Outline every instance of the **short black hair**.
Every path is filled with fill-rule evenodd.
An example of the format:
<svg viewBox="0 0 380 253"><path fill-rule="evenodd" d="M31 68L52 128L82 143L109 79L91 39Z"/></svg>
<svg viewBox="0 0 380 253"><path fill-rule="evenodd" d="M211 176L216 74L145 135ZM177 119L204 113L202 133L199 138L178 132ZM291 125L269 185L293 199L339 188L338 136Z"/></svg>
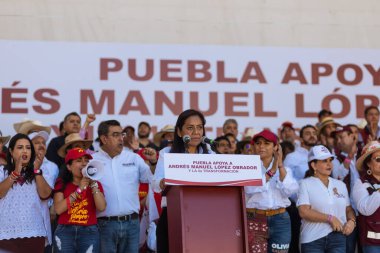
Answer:
<svg viewBox="0 0 380 253"><path fill-rule="evenodd" d="M68 114L64 117L64 122L66 122L70 116L76 116L80 118L81 119L80 115L76 112L72 112Z"/></svg>
<svg viewBox="0 0 380 253"><path fill-rule="evenodd" d="M142 125L146 125L150 130L151 128L151 127L149 123L144 121L140 122L138 125L138 130Z"/></svg>
<svg viewBox="0 0 380 253"><path fill-rule="evenodd" d="M312 128L317 131L316 127L310 124L306 124L308 125L303 126L300 131L300 138L303 138L303 133L306 128Z"/></svg>
<svg viewBox="0 0 380 253"><path fill-rule="evenodd" d="M105 135L107 135L111 126L121 126L119 122L120 121L114 120L106 120L108 121L103 121L99 124L98 129L98 134L100 145L103 145L102 140L101 142L100 136Z"/></svg>
<svg viewBox="0 0 380 253"><path fill-rule="evenodd" d="M321 117L326 116L324 115L331 116L333 113L332 112L326 109L322 109L318 114L318 118L320 119Z"/></svg>
<svg viewBox="0 0 380 253"><path fill-rule="evenodd" d="M366 107L364 113L365 117L366 117L370 110L374 109L378 112L380 113L379 108L376 106L371 105L371 106Z"/></svg>

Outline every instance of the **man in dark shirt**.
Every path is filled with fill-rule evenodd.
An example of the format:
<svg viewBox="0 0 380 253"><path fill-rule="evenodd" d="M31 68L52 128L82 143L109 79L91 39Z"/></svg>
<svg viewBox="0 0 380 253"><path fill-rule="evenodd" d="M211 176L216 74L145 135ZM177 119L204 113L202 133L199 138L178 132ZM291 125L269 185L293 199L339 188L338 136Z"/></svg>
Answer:
<svg viewBox="0 0 380 253"><path fill-rule="evenodd" d="M47 159L55 163L60 168L63 163L64 165L64 159L59 156L57 152L58 152L59 148L65 144L65 139L68 134L74 133L78 133L80 132L81 124L81 119L78 113L74 112L71 112L65 116L63 125L65 133L64 135L58 136L52 139L49 144L48 146L46 155Z"/></svg>

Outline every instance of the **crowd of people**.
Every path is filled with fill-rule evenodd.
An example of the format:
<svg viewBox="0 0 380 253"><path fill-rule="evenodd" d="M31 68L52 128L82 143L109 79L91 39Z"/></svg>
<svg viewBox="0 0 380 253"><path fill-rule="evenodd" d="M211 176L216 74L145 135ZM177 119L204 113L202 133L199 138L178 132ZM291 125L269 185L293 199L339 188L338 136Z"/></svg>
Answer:
<svg viewBox="0 0 380 253"><path fill-rule="evenodd" d="M83 125L79 113L73 112L66 115L61 125L61 134L50 140L51 127L34 120L26 120L13 124L17 135L11 136L0 135L0 252L58 252L88 252L169 253L169 238L166 194L171 188L165 184L164 153L259 155L261 162L263 186L244 186L246 204L248 243L249 252L274 252L279 253L294 252L369 253L380 252L380 141L379 108L371 105L365 109L365 124L359 126L355 124L340 125L329 110L320 110L317 124L307 124L296 129L290 121L283 122L277 134L267 129L257 132L252 129L245 132L239 141L238 122L234 119L226 119L223 125L223 135L217 137L210 146L202 142L205 131L206 119L201 112L190 109L181 113L173 124L166 125L150 139L152 126L147 122L140 122L137 127L137 137L134 126L122 126L117 120L106 120L99 123L96 140L88 139L88 128L96 119L96 115L88 114ZM97 168L95 176L89 172L92 167ZM184 141L184 136L190 136L189 140Z"/></svg>

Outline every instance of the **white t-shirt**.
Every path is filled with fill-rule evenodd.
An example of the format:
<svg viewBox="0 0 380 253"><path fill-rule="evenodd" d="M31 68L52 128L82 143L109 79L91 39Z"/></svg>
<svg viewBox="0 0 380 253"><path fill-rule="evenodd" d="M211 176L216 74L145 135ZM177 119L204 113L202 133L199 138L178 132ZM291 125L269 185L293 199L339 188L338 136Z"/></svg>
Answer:
<svg viewBox="0 0 380 253"><path fill-rule="evenodd" d="M306 205L310 205L313 210L326 214L330 214L338 218L342 224L346 224L346 207L350 206L350 202L346 185L340 181L329 177L329 183L327 188L320 179L312 176L312 177L307 178L300 181L299 195L298 197L297 206ZM332 231L332 228L328 222L313 222L302 219L300 238L300 243L308 243L326 236Z"/></svg>

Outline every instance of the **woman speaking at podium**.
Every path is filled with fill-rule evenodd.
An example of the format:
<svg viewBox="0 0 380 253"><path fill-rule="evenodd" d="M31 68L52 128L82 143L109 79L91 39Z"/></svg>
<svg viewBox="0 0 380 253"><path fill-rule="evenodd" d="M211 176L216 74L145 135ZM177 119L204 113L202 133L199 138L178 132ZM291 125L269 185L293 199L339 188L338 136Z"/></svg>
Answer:
<svg viewBox="0 0 380 253"><path fill-rule="evenodd" d="M157 227L157 253L165 253L169 252L168 234L168 230L166 202L166 196L164 177L164 153L190 153L207 154L212 152L208 150L207 145L202 143L202 138L205 134L204 127L206 122L203 114L193 109L189 109L181 113L178 117L175 127L173 146L164 148L160 151L157 165L152 184L155 192L162 192L162 212Z"/></svg>
<svg viewBox="0 0 380 253"><path fill-rule="evenodd" d="M262 163L263 179L264 185L259 187L245 186L248 229L248 236L249 252L279 252L284 253L288 252L289 246L291 239L291 228L290 219L286 209L291 203L288 198L298 190L298 184L292 175L291 171L283 166L282 161L282 154L281 147L278 143L278 139L275 134L268 130L265 130L255 135L252 140L254 148L254 154L259 155Z"/></svg>

